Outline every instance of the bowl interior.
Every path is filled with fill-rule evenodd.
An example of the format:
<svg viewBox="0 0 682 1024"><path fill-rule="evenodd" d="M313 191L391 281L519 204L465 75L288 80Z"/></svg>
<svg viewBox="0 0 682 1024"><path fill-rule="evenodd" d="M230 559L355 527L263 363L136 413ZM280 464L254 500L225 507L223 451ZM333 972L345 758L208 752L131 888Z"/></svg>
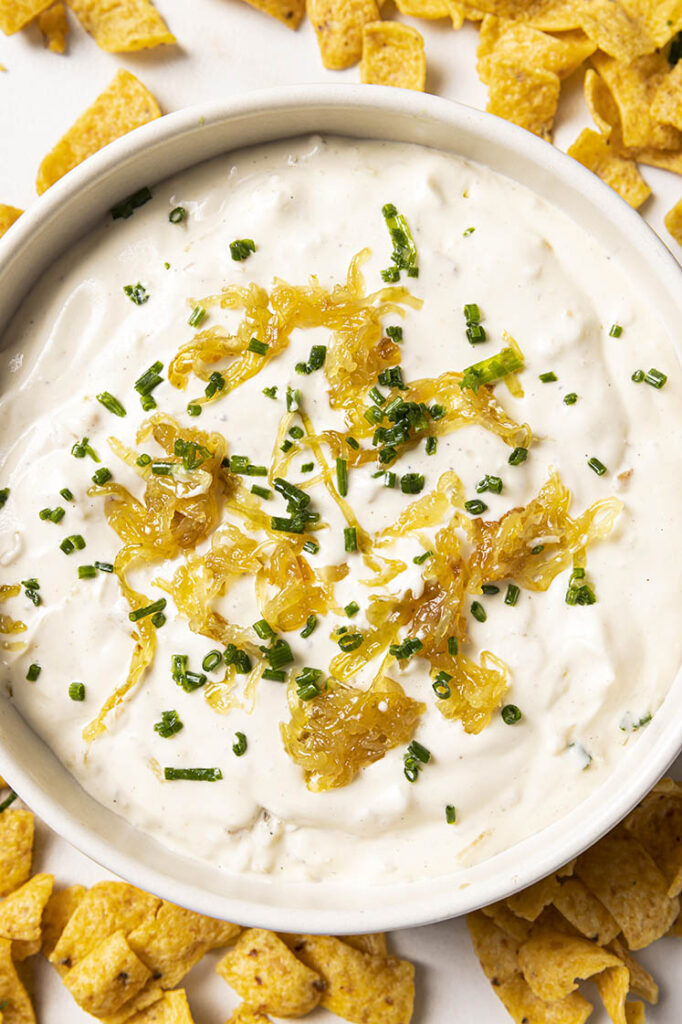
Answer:
<svg viewBox="0 0 682 1024"><path fill-rule="evenodd" d="M682 273L678 264L638 215L595 177L546 143L496 118L444 100L377 87L323 86L277 90L164 117L109 146L50 189L0 244L0 332L46 266L97 222L119 198L204 160L244 146L315 132L422 144L480 162L534 190L589 232L645 293L674 340L682 311ZM625 755L617 773L579 807L551 827L484 863L453 875L370 889L365 884L285 883L261 877L232 877L162 847L89 796L29 727L6 697L0 697L0 770L46 823L79 849L134 884L203 913L279 930L338 933L388 929L426 923L460 914L499 899L556 869L604 834L638 801L670 764L682 747L682 677L679 673L662 708L637 744Z"/></svg>

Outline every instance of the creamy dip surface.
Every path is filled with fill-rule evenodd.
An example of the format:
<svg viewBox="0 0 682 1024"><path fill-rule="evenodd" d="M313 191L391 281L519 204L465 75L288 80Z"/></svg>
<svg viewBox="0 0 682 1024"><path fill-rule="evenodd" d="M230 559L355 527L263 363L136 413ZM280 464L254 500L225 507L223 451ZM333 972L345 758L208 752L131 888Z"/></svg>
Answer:
<svg viewBox="0 0 682 1024"><path fill-rule="evenodd" d="M300 880L361 877L370 882L392 882L453 872L486 859L555 822L606 781L660 707L679 666L680 525L682 396L677 356L644 298L598 245L561 213L511 180L447 154L405 145L311 137L225 155L153 187L153 198L126 219L109 219L58 260L23 303L2 343L0 417L0 487L10 491L0 515L0 582L39 581L39 606L21 589L0 610L28 628L4 639L0 684L20 711L88 792L160 842L227 871ZM138 498L145 484L110 448L108 437L162 459L153 442L136 445L136 432L147 417L133 384L156 360L164 363L153 399L184 426L222 433L229 453L270 467L288 386L297 389L316 429L344 429L343 413L330 408L324 369L303 376L294 369L315 345L333 345L329 329L295 329L288 347L251 379L192 418L185 410L206 384L192 375L185 392L167 383L168 362L195 332L187 321L195 303L229 285L305 284L313 274L326 289L344 281L352 256L367 246L372 254L362 268L367 293L381 288L392 246L381 207L392 202L407 220L418 250L419 276L399 280L424 306L384 319L403 328L400 365L406 382L465 368L505 347L504 331L516 338L525 358L519 398L498 382L494 395L516 422L529 424L534 436L525 463L509 465L510 446L476 424L440 436L435 454L427 455L423 441L400 456L390 471L425 475L420 496L385 487L375 462L349 470L347 501L369 535L393 523L410 501L429 492L447 469L458 473L467 498L485 501L484 522L530 502L555 468L572 494L571 514L576 517L595 501L615 496L624 504L610 535L587 549L586 572L597 603L571 606L566 600L570 566L543 593L522 588L515 605L505 603L506 580L497 593L467 595L468 658L492 650L509 668L509 688L500 704L518 706L523 718L509 726L497 708L488 726L476 735L440 714L428 662L418 657L386 669L409 696L426 704L414 736L432 755L412 782L405 776L403 743L340 788L313 793L283 746L279 723L289 720L286 683L260 680L254 702L219 715L205 698L226 667L206 673L208 682L188 693L171 678L171 656L182 653L195 673L217 643L192 631L154 580L171 578L185 557L134 567L129 581L151 600L168 599L153 662L91 744L82 732L129 671L134 627L116 575L105 570L79 580L78 566L113 562L122 542L106 522L103 496L89 493L93 473L103 466ZM342 512L320 483L309 491L325 527L314 533L320 552L305 555L312 568L348 564L348 576L335 584L335 607L308 638L285 633L295 658L291 673L312 665L326 672L338 648L333 629L368 630L369 574L360 552L346 553ZM419 594L428 563L414 564L442 524L397 538L383 553L407 564L382 592ZM216 611L248 631L261 617L252 577L244 576L215 601ZM219 767L220 781L166 781L167 767ZM478 304L488 340L469 344L463 307ZM286 479L300 484L315 456L301 439ZM202 325L234 329L242 313L213 306ZM176 710L183 729L166 739L153 728L165 710ZM669 377L662 389L631 380L634 371L654 367ZM234 239L253 239L257 251L237 262L229 250ZM118 398L128 415L118 418L95 399L104 390ZM502 493L475 492L486 473L502 479ZM102 462L70 454L84 435ZM123 290L140 282L150 297L137 306ZM262 501L268 515L287 515L282 497ZM60 542L80 534L86 546L65 555ZM366 688L377 668L375 663L349 682ZM61 506L65 515L56 523L38 513ZM84 683L84 701L69 698L73 682ZM247 739L245 754L232 753L238 731ZM168 212L181 205L188 216L172 224ZM481 622L469 610L476 599L487 614ZM607 469L599 476L587 463L593 457ZM245 477L245 484L269 486L267 479ZM352 601L360 608L351 619L343 609ZM224 512L249 536L259 534ZM276 400L262 393L276 384Z"/></svg>

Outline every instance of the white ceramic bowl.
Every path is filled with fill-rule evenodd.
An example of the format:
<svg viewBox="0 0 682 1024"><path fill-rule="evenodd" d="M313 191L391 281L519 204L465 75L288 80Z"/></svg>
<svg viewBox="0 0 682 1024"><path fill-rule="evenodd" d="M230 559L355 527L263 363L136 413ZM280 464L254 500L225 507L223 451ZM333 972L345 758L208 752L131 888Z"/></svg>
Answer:
<svg viewBox="0 0 682 1024"><path fill-rule="evenodd" d="M136 131L98 153L51 188L0 242L0 335L17 305L47 266L124 196L206 159L240 147L314 131L423 144L477 161L524 184L573 218L636 280L674 339L679 339L682 320L682 269L640 217L588 171L546 143L497 118L432 96L370 86L319 86L263 92L169 115ZM287 883L265 878L231 877L166 849L90 797L17 713L8 698L0 697L0 771L48 825L87 855L134 884L203 913L280 930L337 933L390 929L427 923L461 914L502 898L558 868L611 829L653 785L682 748L682 672L674 680L664 705L607 783L558 823L486 862L459 874L382 887L321 882Z"/></svg>

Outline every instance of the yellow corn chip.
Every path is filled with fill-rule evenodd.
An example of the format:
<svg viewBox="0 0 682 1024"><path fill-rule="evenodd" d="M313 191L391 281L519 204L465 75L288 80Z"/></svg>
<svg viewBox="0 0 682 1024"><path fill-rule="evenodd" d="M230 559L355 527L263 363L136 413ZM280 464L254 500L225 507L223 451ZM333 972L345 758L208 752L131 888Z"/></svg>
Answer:
<svg viewBox="0 0 682 1024"><path fill-rule="evenodd" d="M611 967L594 976L594 981L605 1008L613 1024L627 1024L625 1009L625 1003L629 989L629 972L625 966Z"/></svg>
<svg viewBox="0 0 682 1024"><path fill-rule="evenodd" d="M682 912L677 918L669 930L665 935L672 937L682 937Z"/></svg>
<svg viewBox="0 0 682 1024"><path fill-rule="evenodd" d="M414 1000L414 968L411 963L392 957L376 957L355 949L338 939L326 936L305 935L288 939L296 957L323 978L326 985L322 994L321 1005L346 1020L363 1024L406 1024L411 1020Z"/></svg>
<svg viewBox="0 0 682 1024"><path fill-rule="evenodd" d="M580 16L580 5L574 0L535 0L523 13L523 20L534 27L544 31L557 32L571 31L581 27Z"/></svg>
<svg viewBox="0 0 682 1024"><path fill-rule="evenodd" d="M527 938L531 929L531 924L525 920L517 916L510 911L504 901L482 908L482 913L491 918L497 926L520 942Z"/></svg>
<svg viewBox="0 0 682 1024"><path fill-rule="evenodd" d="M0 814L0 898L5 897L27 881L31 873L34 830L34 819L31 812L23 810L8 810Z"/></svg>
<svg viewBox="0 0 682 1024"><path fill-rule="evenodd" d="M637 209L650 196L651 190L639 173L634 160L616 155L612 146L599 134L589 129L584 129L576 140L568 150L568 154L588 168L616 191L630 205Z"/></svg>
<svg viewBox="0 0 682 1024"><path fill-rule="evenodd" d="M620 117L616 103L608 86L597 72L592 69L588 69L585 75L584 84L584 90L586 102L591 115L601 134L607 139L611 138L614 128L618 126L618 136L620 140Z"/></svg>
<svg viewBox="0 0 682 1024"><path fill-rule="evenodd" d="M15 961L20 961L39 952L41 945L41 922L44 909L52 891L54 876L46 874L40 874L35 876L7 897L0 904L0 937L12 940L12 956Z"/></svg>
<svg viewBox="0 0 682 1024"><path fill-rule="evenodd" d="M152 974L128 945L123 931L117 931L101 942L63 977L64 985L81 1008L95 1017L114 1013L139 992Z"/></svg>
<svg viewBox="0 0 682 1024"><path fill-rule="evenodd" d="M484 18L486 12L485 12L478 7L468 2L468 0L463 0L462 9L464 19L475 22L480 21Z"/></svg>
<svg viewBox="0 0 682 1024"><path fill-rule="evenodd" d="M182 988L169 992L164 993L161 999L148 1008L137 1014L129 1019L129 1024L194 1024L185 992Z"/></svg>
<svg viewBox="0 0 682 1024"><path fill-rule="evenodd" d="M280 21L293 30L297 29L305 12L305 0L246 0L249 5L262 12Z"/></svg>
<svg viewBox="0 0 682 1024"><path fill-rule="evenodd" d="M12 206L4 204L0 204L0 237L2 237L6 232L16 221L24 211ZM0 779L0 788L6 788L6 783Z"/></svg>
<svg viewBox="0 0 682 1024"><path fill-rule="evenodd" d="M360 70L361 81L366 84L377 84L423 91L425 87L426 67L423 38L419 32L410 26L395 22L379 22L365 24L363 31L363 49Z"/></svg>
<svg viewBox="0 0 682 1024"><path fill-rule="evenodd" d="M386 937L384 933L368 933L370 934L337 936L345 943L363 952L378 956L387 956L387 948Z"/></svg>
<svg viewBox="0 0 682 1024"><path fill-rule="evenodd" d="M560 884L554 874L509 897L506 901L508 908L516 915L528 921L535 921L543 909L551 903L559 890Z"/></svg>
<svg viewBox="0 0 682 1024"><path fill-rule="evenodd" d="M101 1024L126 1024L135 1015L157 1003L162 999L165 993L152 979L131 999L124 1003L119 1010L112 1014L106 1015L99 1018Z"/></svg>
<svg viewBox="0 0 682 1024"><path fill-rule="evenodd" d="M475 952L488 979L494 987L520 973L518 962L518 951L519 943L509 934L501 929L481 911L467 915L467 925Z"/></svg>
<svg viewBox="0 0 682 1024"><path fill-rule="evenodd" d="M586 979L610 967L623 967L615 955L586 940L552 932L546 932L531 937L519 947L518 961L528 985L539 998L549 1002L561 999L577 988L577 979Z"/></svg>
<svg viewBox="0 0 682 1024"><path fill-rule="evenodd" d="M668 212L665 217L665 226L671 235L679 245L682 245L682 198Z"/></svg>
<svg viewBox="0 0 682 1024"><path fill-rule="evenodd" d="M528 10L532 7L533 0L476 0L476 7L484 14L491 14L502 18L506 18L510 19L523 17Z"/></svg>
<svg viewBox="0 0 682 1024"><path fill-rule="evenodd" d="M608 909L620 926L630 949L635 950L650 944L666 932L680 911L679 899L668 899L666 880L650 856L641 844L622 829L607 836L580 857L576 869L577 874Z"/></svg>
<svg viewBox="0 0 682 1024"><path fill-rule="evenodd" d="M51 4L53 0L0 0L0 29L7 35L17 32L36 17Z"/></svg>
<svg viewBox="0 0 682 1024"><path fill-rule="evenodd" d="M535 71L519 68L501 61L496 61L490 72L487 110L528 130L547 140L551 138L552 128L559 97L560 85L558 76L552 72L540 70Z"/></svg>
<svg viewBox="0 0 682 1024"><path fill-rule="evenodd" d="M490 63L499 59L509 64L531 70L542 69L556 73L560 78L566 77L574 72L596 50L596 45L581 29L565 32L560 36L551 35L523 22L510 22L488 16L482 24L478 53L478 72L483 83L488 80Z"/></svg>
<svg viewBox="0 0 682 1024"><path fill-rule="evenodd" d="M646 1024L646 1016L644 1004L638 1001L626 1003L625 1010L625 1015L627 1024Z"/></svg>
<svg viewBox="0 0 682 1024"><path fill-rule="evenodd" d="M553 899L554 906L583 936L605 946L620 933L620 927L609 912L586 886L578 878L569 878L563 883Z"/></svg>
<svg viewBox="0 0 682 1024"><path fill-rule="evenodd" d="M137 928L128 935L128 944L152 973L155 981L163 989L174 988L207 951L217 946L225 945L237 938L241 930L240 926L206 917L164 901L155 915L151 915Z"/></svg>
<svg viewBox="0 0 682 1024"><path fill-rule="evenodd" d="M256 1011L251 1010L249 1007L242 1003L235 1010L229 1019L225 1024L271 1024L270 1019Z"/></svg>
<svg viewBox="0 0 682 1024"><path fill-rule="evenodd" d="M46 47L52 52L63 54L66 49L66 42L69 30L65 5L61 2L57 2L39 15L37 20L39 29L43 35Z"/></svg>
<svg viewBox="0 0 682 1024"><path fill-rule="evenodd" d="M396 6L400 12L409 16L430 20L434 20L451 17L454 29L460 28L464 19L464 4L451 0L396 0Z"/></svg>
<svg viewBox="0 0 682 1024"><path fill-rule="evenodd" d="M9 788L8 785L4 779L4 778L0 777L0 789L3 788ZM14 209L16 208L9 207L9 209Z"/></svg>
<svg viewBox="0 0 682 1024"><path fill-rule="evenodd" d="M137 127L160 116L160 110L153 96L135 76L124 70L119 70L108 87L78 119L41 163L38 173L36 187L39 194L84 160L109 143Z"/></svg>
<svg viewBox="0 0 682 1024"><path fill-rule="evenodd" d="M656 45L638 18L630 15L618 0L582 0L579 6L581 27L595 42L600 50L622 62L627 63L642 55L651 53L656 49Z"/></svg>
<svg viewBox="0 0 682 1024"><path fill-rule="evenodd" d="M639 18L657 48L663 47L678 31L682 30L682 0L625 0L625 6L633 15Z"/></svg>
<svg viewBox="0 0 682 1024"><path fill-rule="evenodd" d="M68 0L69 5L87 32L91 34L99 47L108 52L120 53L155 47L164 44L173 44L177 41L150 0Z"/></svg>
<svg viewBox="0 0 682 1024"><path fill-rule="evenodd" d="M630 976L630 989L653 1005L658 1002L659 989L657 984L651 975L641 963L635 959L627 948L618 939L614 939L609 945L609 949L623 962L628 969Z"/></svg>
<svg viewBox="0 0 682 1024"><path fill-rule="evenodd" d="M634 155L639 163L671 171L678 174L682 174L682 149L675 151L663 151L650 148L627 150Z"/></svg>
<svg viewBox="0 0 682 1024"><path fill-rule="evenodd" d="M660 53L649 54L627 64L622 63L601 53L595 53L592 59L594 65L610 89L619 110L624 144L629 147L649 147L668 150L679 149L682 144L682 134L670 125L658 123L652 115L651 107L658 89L665 79L668 69L667 59Z"/></svg>
<svg viewBox="0 0 682 1024"><path fill-rule="evenodd" d="M379 20L379 11L375 0L307 0L307 11L316 33L322 62L327 69L339 70L352 66L361 59L363 44L362 37L364 25Z"/></svg>
<svg viewBox="0 0 682 1024"><path fill-rule="evenodd" d="M548 1003L538 998L532 991L523 977L519 974L495 987L494 992L500 999L516 1024L583 1024L591 1014L593 1006L578 993L573 992L561 1000Z"/></svg>
<svg viewBox="0 0 682 1024"><path fill-rule="evenodd" d="M50 957L67 923L86 893L86 888L81 885L73 885L60 890L53 891L43 913L42 926L42 950L45 957Z"/></svg>
<svg viewBox="0 0 682 1024"><path fill-rule="evenodd" d="M69 919L49 959L61 974L65 974L93 950L101 942L119 930L127 935L135 930L149 917L154 915L161 903L160 899L121 882L101 882L92 887L82 899Z"/></svg>
<svg viewBox="0 0 682 1024"><path fill-rule="evenodd" d="M644 846L668 881L668 894L671 898L677 896L682 890L682 787L675 785L674 789L654 789L628 817L624 823L629 834L633 836ZM680 109L682 113L682 91L680 91ZM680 77L680 89L682 90L682 77Z"/></svg>
<svg viewBox="0 0 682 1024"><path fill-rule="evenodd" d="M5 1024L36 1024L35 1014L29 997L16 971L11 955L11 941L4 939L0 939L0 1003L5 1002L5 1006L3 1011Z"/></svg>
<svg viewBox="0 0 682 1024"><path fill-rule="evenodd" d="M217 971L248 1005L264 1013L287 1017L298 1017L310 1012L319 1002L325 986L319 974L301 962L278 936L271 932L260 929L250 929L242 933L233 949L218 962Z"/></svg>

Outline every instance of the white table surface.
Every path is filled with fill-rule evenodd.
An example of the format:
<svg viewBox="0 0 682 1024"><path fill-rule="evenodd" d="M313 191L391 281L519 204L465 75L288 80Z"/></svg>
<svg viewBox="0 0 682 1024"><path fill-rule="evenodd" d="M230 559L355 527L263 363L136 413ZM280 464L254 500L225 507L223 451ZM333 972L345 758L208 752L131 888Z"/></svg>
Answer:
<svg viewBox="0 0 682 1024"><path fill-rule="evenodd" d="M156 0L180 44L176 47L119 56L103 53L73 21L66 57L48 53L36 28L7 39L0 36L0 63L7 69L0 77L0 201L25 208L35 200L34 177L43 155L122 66L137 74L156 96L165 112L263 87L308 82L357 82L357 67L344 72L328 72L321 66L312 29L305 21L296 34L237 0ZM442 924L400 932L391 937L392 950L416 962L418 993L413 1024L504 1024L510 1020L480 971L461 919ZM426 40L429 91L482 108L487 95L475 72L476 30L469 24L455 34L446 22L416 22ZM649 1011L649 1024L678 1024L682 1017L682 972L680 968L681 940L663 940L640 955L662 986L661 1004ZM223 1024L238 1000L212 969L218 956L207 956L188 977L187 987L196 1024ZM94 883L107 873L41 825L37 839L36 868L54 872L59 883ZM36 957L36 997L40 1024L77 1024L94 1019L81 1012L63 989L53 969ZM663 215L682 195L682 178L666 172L641 168L656 195L644 205L642 213L681 260L682 251L664 231ZM579 73L565 84L555 139L564 150L590 121L583 101ZM318 1024L337 1019L322 1011L305 1019ZM592 1024L606 1024L606 1015L595 1010ZM585 985L586 995L597 1003L596 989ZM675 775L682 778L682 758L676 764ZM383 11L393 17L389 5Z"/></svg>

